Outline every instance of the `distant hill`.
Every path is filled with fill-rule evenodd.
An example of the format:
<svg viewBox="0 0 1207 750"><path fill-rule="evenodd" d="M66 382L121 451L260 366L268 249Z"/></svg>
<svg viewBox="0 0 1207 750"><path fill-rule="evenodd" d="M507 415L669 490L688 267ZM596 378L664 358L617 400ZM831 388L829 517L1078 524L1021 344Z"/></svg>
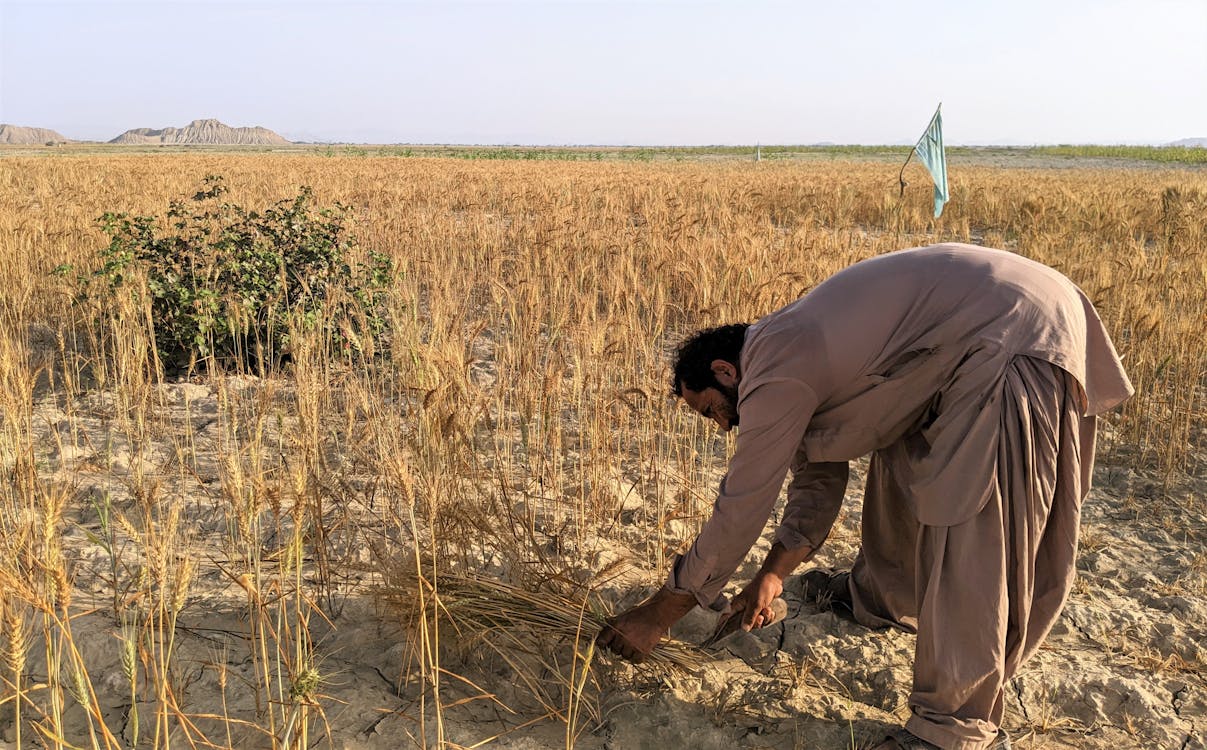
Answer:
<svg viewBox="0 0 1207 750"><path fill-rule="evenodd" d="M23 145L70 142L67 138L55 131L50 129L18 126L6 124L0 124L0 144L19 144Z"/></svg>
<svg viewBox="0 0 1207 750"><path fill-rule="evenodd" d="M184 144L207 145L285 145L291 142L274 132L262 127L230 127L215 119L199 119L182 128L171 128L157 129L141 128L129 130L108 142L115 144Z"/></svg>
<svg viewBox="0 0 1207 750"><path fill-rule="evenodd" d="M1207 148L1207 137L1200 137L1198 138L1189 138L1180 140L1169 144L1170 146L1185 147L1202 147Z"/></svg>

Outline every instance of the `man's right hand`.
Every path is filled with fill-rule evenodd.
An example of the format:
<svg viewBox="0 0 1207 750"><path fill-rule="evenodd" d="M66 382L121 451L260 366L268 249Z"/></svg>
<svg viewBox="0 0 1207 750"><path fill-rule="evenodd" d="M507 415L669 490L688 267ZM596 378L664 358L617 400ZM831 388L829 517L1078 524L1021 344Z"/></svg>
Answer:
<svg viewBox="0 0 1207 750"><path fill-rule="evenodd" d="M609 620L598 635L595 641L599 647L612 651L628 661L638 664L643 662L675 623L695 607L697 599L689 594L682 594L663 588L643 603Z"/></svg>

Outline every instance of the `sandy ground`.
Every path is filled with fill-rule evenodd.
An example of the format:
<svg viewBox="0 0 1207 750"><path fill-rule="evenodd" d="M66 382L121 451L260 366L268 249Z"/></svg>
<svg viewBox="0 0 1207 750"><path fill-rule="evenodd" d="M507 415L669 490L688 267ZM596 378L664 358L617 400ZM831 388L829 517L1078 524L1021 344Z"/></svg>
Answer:
<svg viewBox="0 0 1207 750"><path fill-rule="evenodd" d="M1202 512L1206 478L1181 478L1198 511L1162 499L1159 483L1130 470L1100 464L1085 508L1078 583L1060 621L1038 656L1008 686L1005 724L1019 748L1207 748L1207 521ZM800 578L791 578L785 593L790 605L787 621L752 634L738 633L720 644L698 672L659 673L598 658L592 702L599 721L584 720L576 746L584 748L865 748L906 717L913 636L893 631L870 631L811 603L801 603ZM128 503L131 475L161 476L163 491L180 493L200 567L180 619L176 650L184 704L197 713L222 711L254 723L253 666L247 650L246 593L212 565L224 528L215 511L220 409L212 385L183 383L163 387L178 435L190 434L197 451L187 473L171 467L174 451L165 445L129 446L113 433L113 400L95 392L73 405L47 394L36 402L36 427L45 472L75 489L65 533L74 568L78 603L91 597L97 608L72 622L110 728L130 742L130 688L122 673L106 576L107 558L87 536L100 532L89 502L108 492L118 508ZM422 708L414 681L407 685L405 643L395 618L367 593L355 591L340 601L340 613L329 623L311 622L325 676L321 701L328 723L312 730L312 747L388 748L409 747L422 732L434 737L434 715ZM444 736L461 746L566 747L566 725L554 718L522 726L544 713L505 663L449 642L443 664L499 699L473 699L444 713ZM847 567L857 551L862 467L855 467L844 512L816 564ZM662 578L658 571L636 570L599 592L622 607L653 590ZM710 633L716 615L697 609L673 633L685 641L700 642ZM235 726L232 735L210 738L237 747L264 747L263 737ZM752 574L770 542L764 537L730 587ZM482 693L449 679L446 703ZM591 560L600 565L624 552L601 544ZM2 713L0 735L12 747L11 716ZM74 706L67 716L84 740L81 710ZM33 659L32 681L45 680L44 667ZM641 521L640 502L628 520Z"/></svg>

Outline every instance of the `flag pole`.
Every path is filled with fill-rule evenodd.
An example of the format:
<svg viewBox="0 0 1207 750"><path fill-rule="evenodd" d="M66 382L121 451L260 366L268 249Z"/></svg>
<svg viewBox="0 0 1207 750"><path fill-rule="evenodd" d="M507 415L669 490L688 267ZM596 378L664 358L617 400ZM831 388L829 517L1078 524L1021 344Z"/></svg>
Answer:
<svg viewBox="0 0 1207 750"><path fill-rule="evenodd" d="M905 188L906 188L907 184L903 177L905 169L913 155L916 148L916 143L915 147L911 148L906 161L901 168L899 175L899 181L900 187L899 198L903 197Z"/></svg>

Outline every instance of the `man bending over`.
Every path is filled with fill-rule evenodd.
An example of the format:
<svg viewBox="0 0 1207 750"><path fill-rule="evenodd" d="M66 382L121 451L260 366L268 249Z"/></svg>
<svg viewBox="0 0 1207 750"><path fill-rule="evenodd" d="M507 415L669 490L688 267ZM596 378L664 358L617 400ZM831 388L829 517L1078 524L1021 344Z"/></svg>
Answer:
<svg viewBox="0 0 1207 750"><path fill-rule="evenodd" d="M755 322L703 330L682 344L675 360L673 389L690 407L726 431L740 424L737 445L710 517L689 550L676 559L665 586L645 603L616 617L598 636L598 644L638 663L694 605L720 606L722 590L766 525L788 469L792 472L782 521L762 568L729 605L747 630L771 621L770 603L782 592L783 581L825 542L844 497L850 460L871 454L862 515L862 548L849 573L809 572L809 586L847 605L859 622L870 627L896 626L917 633L910 718L903 729L877 746L877 750L932 748L972 750L1010 746L1001 730L1004 685L1047 636L1066 600L1074 577L1081 502L1090 487L1096 416L1124 402L1133 391L1108 335L1088 298L1057 271L1012 253L956 243L898 251L861 262L834 275L803 298Z"/></svg>

